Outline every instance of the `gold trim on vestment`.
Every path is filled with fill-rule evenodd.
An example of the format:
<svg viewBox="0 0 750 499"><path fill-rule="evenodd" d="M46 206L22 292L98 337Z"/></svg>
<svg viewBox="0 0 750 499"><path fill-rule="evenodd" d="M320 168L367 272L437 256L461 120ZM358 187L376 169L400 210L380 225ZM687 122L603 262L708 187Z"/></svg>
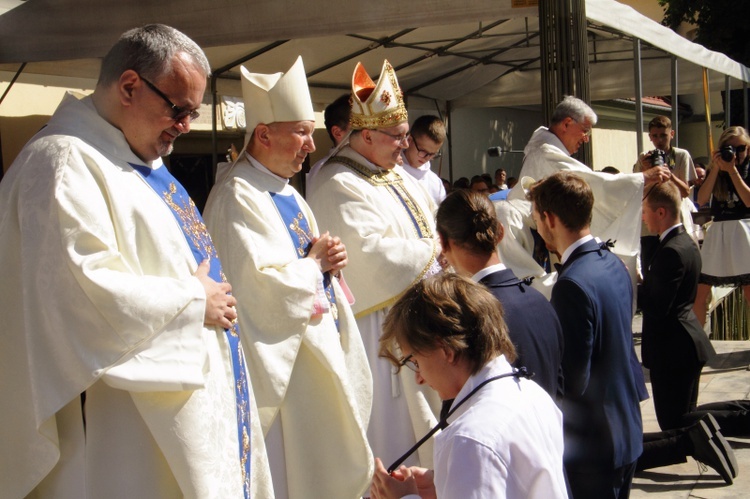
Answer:
<svg viewBox="0 0 750 499"><path fill-rule="evenodd" d="M398 190L403 197L399 202L404 208L409 210L419 225L423 235L422 238L433 240L431 257L425 266L411 284L395 296L381 303L355 314L355 318L358 319L394 304L407 289L424 278L427 273L433 266L437 259L437 245L435 244L431 228L426 218L404 185L404 181L398 173L392 170L388 170L376 172L350 158L343 156L333 156L325 163L339 163L347 167L376 187L392 187ZM415 227L413 232L419 237ZM395 196L393 190L389 191Z"/></svg>
<svg viewBox="0 0 750 499"><path fill-rule="evenodd" d="M355 314L355 319L358 319L394 304L406 291L408 289L415 284L425 278L426 273L433 267L433 263L436 261L437 255L437 246L433 243L433 252L431 257L427 264L409 286L408 286L400 293L396 296L367 309Z"/></svg>
<svg viewBox="0 0 750 499"><path fill-rule="evenodd" d="M433 238L433 233L431 227L426 217L410 193L406 188L402 177L392 169L376 172L352 159L344 156L333 156L325 163L339 163L349 168L373 185L377 187L392 187L396 192L391 189L391 194L397 197L399 202L417 223L421 236L417 230L414 226L414 233L417 237L424 238Z"/></svg>

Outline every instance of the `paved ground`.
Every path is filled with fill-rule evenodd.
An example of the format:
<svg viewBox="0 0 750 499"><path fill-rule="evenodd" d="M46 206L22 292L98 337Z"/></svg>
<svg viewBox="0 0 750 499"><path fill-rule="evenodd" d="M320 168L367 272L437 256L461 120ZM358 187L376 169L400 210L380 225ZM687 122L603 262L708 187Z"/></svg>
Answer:
<svg viewBox="0 0 750 499"><path fill-rule="evenodd" d="M727 438L734 450L739 466L739 474L732 485L727 485L713 469L701 467L690 457L686 463L650 470L637 474L634 480L631 499L672 499L695 498L707 499L750 498L750 438ZM718 356L703 370L698 404L725 400L750 399L750 341L713 341ZM659 431L651 400L642 403L642 411L644 422L644 431ZM640 331L639 316L634 323L634 331ZM640 347L640 335L636 332L637 351ZM648 382L649 393L651 388Z"/></svg>

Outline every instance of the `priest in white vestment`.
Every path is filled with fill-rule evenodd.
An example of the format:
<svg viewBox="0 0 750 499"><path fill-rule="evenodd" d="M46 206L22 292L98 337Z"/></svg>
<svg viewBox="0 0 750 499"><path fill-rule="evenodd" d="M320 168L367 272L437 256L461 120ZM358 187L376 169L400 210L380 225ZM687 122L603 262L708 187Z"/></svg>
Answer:
<svg viewBox="0 0 750 499"><path fill-rule="evenodd" d="M435 424L440 402L429 388L417 385L413 377L403 372L396 374L389 362L378 357L378 340L381 334L381 325L389 308L406 289L419 280L441 270L437 260L440 252L432 216L434 205L415 180L398 166L400 154L409 144L407 113L393 67L385 60L377 86L359 63L353 77L351 132L348 144L326 163L308 185L308 200L320 223L346 241L349 260L346 276L356 299L353 309L363 338L373 376L374 394L368 436L374 455L389 463L405 452ZM432 463L432 441L428 441L406 464L430 467Z"/></svg>
<svg viewBox="0 0 750 499"><path fill-rule="evenodd" d="M230 285L220 279L220 263L195 206L162 162L177 136L188 132L202 99L210 67L200 48L182 33L163 25L149 25L126 32L103 60L102 72L93 96L80 99L68 93L48 124L23 149L0 185L0 312L2 347L0 351L0 443L0 489L3 497L126 498L212 498L271 497L270 476L258 418L235 325L236 314Z"/></svg>
<svg viewBox="0 0 750 499"><path fill-rule="evenodd" d="M288 182L300 170L307 155L315 150L312 134L316 123L301 56L287 73L254 74L241 67L247 127L247 146L233 164L222 164L205 210L206 222L212 234L239 305L239 320L267 445L276 498L360 498L368 487L374 464L366 434L372 399L372 380L362 340L347 297L340 284L341 272L347 263L347 251L340 238L321 232L307 203Z"/></svg>
<svg viewBox="0 0 750 499"><path fill-rule="evenodd" d="M624 261L634 280L636 273L636 259L640 244L641 208L644 186L669 179L670 173L667 167L653 168L641 173L613 175L594 171L571 156L590 138L592 127L597 123L597 117L593 110L581 100L567 95L556 108L551 119L550 127L540 127L533 134L524 150L525 156L519 178L529 177L538 181L561 170L571 170L582 176L591 187L595 198L591 228L591 232L604 241L611 240L614 244L612 251ZM511 268L515 268L511 255L502 254L503 261ZM523 180L514 189L523 189ZM524 209L524 213L531 211Z"/></svg>

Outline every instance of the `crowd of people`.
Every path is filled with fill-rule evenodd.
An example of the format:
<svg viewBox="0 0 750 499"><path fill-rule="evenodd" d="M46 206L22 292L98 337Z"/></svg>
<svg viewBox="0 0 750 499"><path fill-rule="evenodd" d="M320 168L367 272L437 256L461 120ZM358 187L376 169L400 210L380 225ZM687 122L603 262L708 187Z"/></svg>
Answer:
<svg viewBox="0 0 750 499"><path fill-rule="evenodd" d="M495 172L494 178L487 173L472 176L470 180L468 177L461 177L451 184L447 179L442 179L447 193L455 189L468 189L488 195L492 201L505 200L510 190L518 183L518 177L507 177L506 169L498 168Z"/></svg>
<svg viewBox="0 0 750 499"><path fill-rule="evenodd" d="M589 139L598 117L586 103L569 95L529 140L518 182L503 170L450 183L434 174L431 161L440 157L447 130L439 116L420 116L411 124L394 68L385 60L376 82L358 62L350 91L327 107L324 120L334 147L308 171L305 197L289 184L314 150L315 116L301 56L286 72L263 74L240 68L247 127L244 148L230 162L220 164L203 216L162 161L197 116L211 69L202 50L183 33L163 25L150 25L125 32L105 57L94 94L84 98L67 94L48 124L24 147L0 185L0 256L2 260L1 440L0 483L6 497L377 498L627 498L635 471L695 459L711 467L730 485L739 468L726 436L750 435L750 402L739 400L697 406L701 369L715 352L702 329L710 286L735 284L750 298L750 271L744 258L750 245L750 137L742 127L727 128L705 172L698 171L687 152L671 146L671 122L660 116L648 126L655 151L639 156L633 173L595 172L571 156ZM660 432L643 433L640 402L649 397L633 340L632 321L638 293L643 297L643 366L649 369ZM688 229L692 204L708 207L714 218L700 250Z"/></svg>

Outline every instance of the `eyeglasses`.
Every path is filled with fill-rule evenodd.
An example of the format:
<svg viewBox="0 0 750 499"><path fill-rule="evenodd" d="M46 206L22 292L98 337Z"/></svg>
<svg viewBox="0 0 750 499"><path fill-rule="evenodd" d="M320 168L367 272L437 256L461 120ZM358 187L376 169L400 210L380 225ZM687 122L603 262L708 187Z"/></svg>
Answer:
<svg viewBox="0 0 750 499"><path fill-rule="evenodd" d="M735 151L739 153L745 152L747 146L745 145L734 146Z"/></svg>
<svg viewBox="0 0 750 499"><path fill-rule="evenodd" d="M590 138L592 133L592 128L590 127L586 127L583 123L579 122L572 118L571 118L575 123L579 125L581 129L584 136Z"/></svg>
<svg viewBox="0 0 750 499"><path fill-rule="evenodd" d="M195 110L186 109L173 104L169 98L151 82L139 75L139 76L146 84L150 89L165 101L172 111L172 120L178 122L182 121L187 117L191 123L200 116L199 112Z"/></svg>
<svg viewBox="0 0 750 499"><path fill-rule="evenodd" d="M418 152L418 157L424 159L440 158L442 155L442 151L438 151L434 153L421 149L418 145L415 139L412 136L412 142L414 145Z"/></svg>
<svg viewBox="0 0 750 499"><path fill-rule="evenodd" d="M373 131L383 134L390 137L399 144L406 143L407 147L408 146L410 135L408 132L404 134L398 135L388 133L378 129L373 129Z"/></svg>
<svg viewBox="0 0 750 499"><path fill-rule="evenodd" d="M398 366L401 367L405 366L416 373L420 373L420 368L418 362L413 359L413 353L398 361Z"/></svg>

